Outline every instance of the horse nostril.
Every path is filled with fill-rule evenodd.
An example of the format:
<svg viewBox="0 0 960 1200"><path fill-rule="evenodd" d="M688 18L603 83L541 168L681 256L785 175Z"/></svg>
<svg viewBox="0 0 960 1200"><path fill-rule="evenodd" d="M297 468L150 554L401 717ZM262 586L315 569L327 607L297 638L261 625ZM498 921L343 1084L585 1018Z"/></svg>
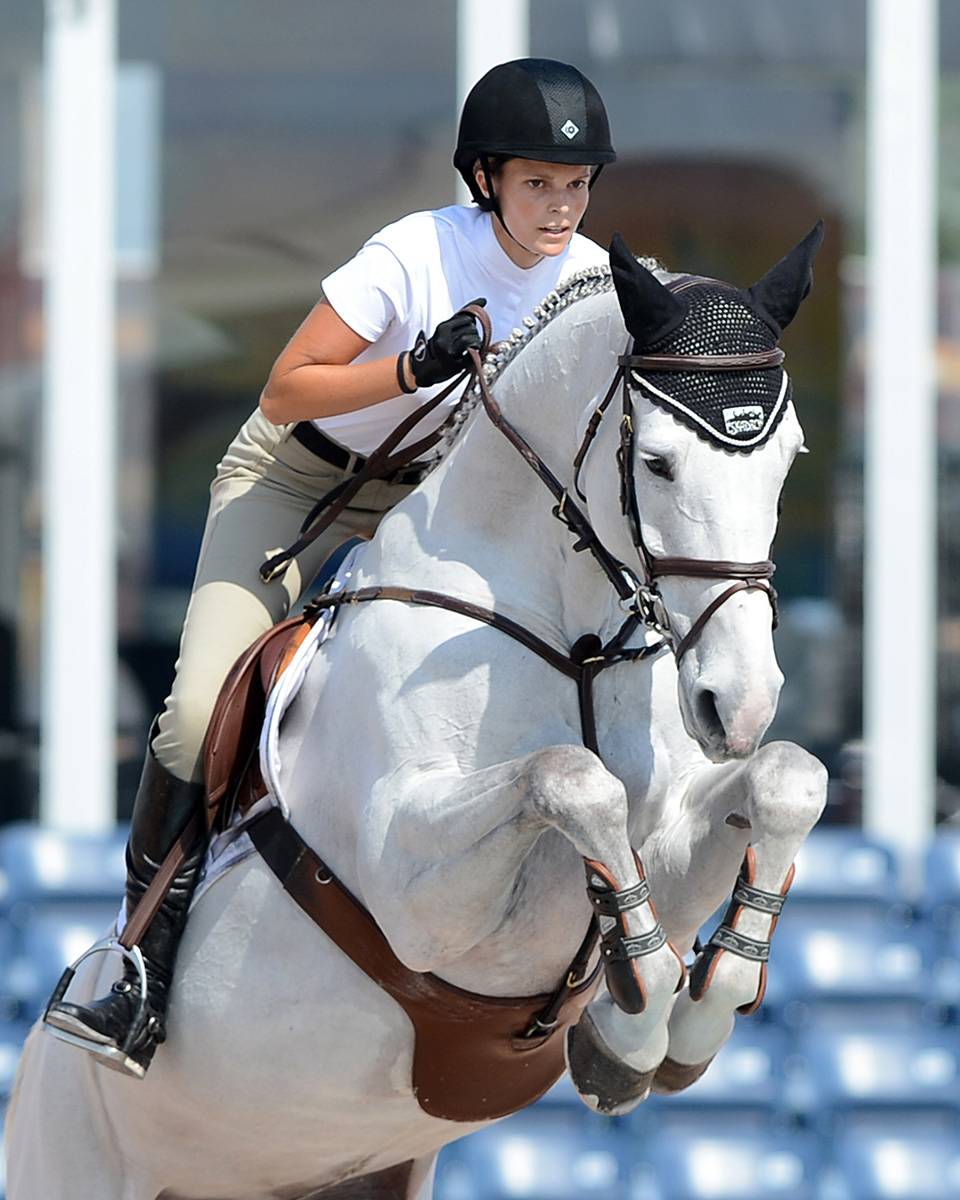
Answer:
<svg viewBox="0 0 960 1200"><path fill-rule="evenodd" d="M724 742L726 735L725 730L717 709L716 698L711 690L705 688L698 690L695 701L696 718L701 730L713 741Z"/></svg>

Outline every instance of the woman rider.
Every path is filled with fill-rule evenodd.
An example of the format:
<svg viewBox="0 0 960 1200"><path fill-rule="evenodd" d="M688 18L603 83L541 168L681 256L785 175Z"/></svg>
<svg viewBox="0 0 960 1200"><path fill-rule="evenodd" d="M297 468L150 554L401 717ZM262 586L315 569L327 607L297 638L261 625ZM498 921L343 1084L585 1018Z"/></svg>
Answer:
<svg viewBox="0 0 960 1200"><path fill-rule="evenodd" d="M257 569L266 555L291 541L317 500L354 473L397 424L464 368L468 348L481 345L475 322L459 308L484 296L495 341L507 337L540 300L570 274L608 259L603 249L577 232L600 168L615 159L603 102L593 85L574 67L550 60L523 59L493 67L472 89L463 107L454 161L476 204L410 214L371 237L354 258L323 281L324 295L278 356L255 411L239 432L217 469L171 695L152 732L132 818L127 854L126 910L129 914L205 798L199 756L215 699L233 662L260 634L285 617L326 557L348 536L371 536L383 514L410 492L420 473L408 468L382 481L367 483L351 506L276 579L264 584ZM164 1021L176 952L206 844L197 839L140 943L148 980L146 1017L134 1031L141 985L131 961L107 995L83 1006L63 999L51 1003L44 1020L52 1032L120 1071L142 1078L165 1032ZM410 444L439 426L457 399L447 399L406 438Z"/></svg>

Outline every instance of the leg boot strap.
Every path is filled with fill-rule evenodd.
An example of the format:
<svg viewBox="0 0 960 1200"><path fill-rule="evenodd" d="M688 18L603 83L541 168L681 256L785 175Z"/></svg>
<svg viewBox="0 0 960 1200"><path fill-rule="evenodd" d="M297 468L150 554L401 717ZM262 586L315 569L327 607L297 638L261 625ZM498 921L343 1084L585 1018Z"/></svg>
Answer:
<svg viewBox="0 0 960 1200"><path fill-rule="evenodd" d="M629 933L625 917L626 913L645 904L649 905L655 919L656 913L640 859L634 852L640 882L625 889L618 888L616 880L604 864L588 859L584 860L587 882L587 894L601 924L601 953L608 989L617 1006L624 1012L635 1014L643 1012L647 1003L647 993L638 960L661 949L669 941L659 920L648 932L636 935ZM681 986L685 976L685 966L677 954L681 969Z"/></svg>
<svg viewBox="0 0 960 1200"><path fill-rule="evenodd" d="M728 951L746 960L760 963L760 977L757 995L753 1001L739 1007L737 1011L743 1015L750 1015L760 1007L766 990L767 968L772 937L795 873L795 867L791 865L779 894L756 888L753 882L756 875L756 860L754 848L750 846L746 851L738 879L734 887L730 903L723 919L698 957L690 973L689 994L694 1001L702 999L709 987L722 954ZM737 922L745 907L771 917L767 939L750 938L736 929Z"/></svg>

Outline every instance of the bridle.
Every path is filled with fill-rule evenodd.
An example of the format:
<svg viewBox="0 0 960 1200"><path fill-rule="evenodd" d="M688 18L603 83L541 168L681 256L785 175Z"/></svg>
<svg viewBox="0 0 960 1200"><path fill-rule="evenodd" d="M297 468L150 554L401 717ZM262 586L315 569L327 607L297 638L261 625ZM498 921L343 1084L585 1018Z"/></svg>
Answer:
<svg viewBox="0 0 960 1200"><path fill-rule="evenodd" d="M619 387L623 393L617 461L620 480L620 504L642 572L642 579L607 550L577 503L517 430L506 419L492 395L483 373L481 356L491 337L490 319L482 307L468 306L466 310L478 320L484 335L484 348L469 351L483 406L491 420L528 462L558 501L552 512L577 536L575 551L589 550L614 587L628 618L614 639L604 647L599 661L605 662L609 653L620 654L633 632L642 624L671 647L678 666L688 651L697 643L711 617L731 598L741 591L764 590L771 604L774 629L778 621L777 592L770 581L776 569L773 561L743 562L653 555L645 541L637 498L634 468L635 431L634 406L628 380L628 371L641 369L671 372L704 372L772 369L781 365L785 354L778 348L755 353L710 355L620 354L617 370L608 389L589 422L574 461L574 487L581 500L587 500L579 486L580 473L590 447ZM677 638L658 581L669 576L733 581L709 603L682 638ZM671 290L680 291L702 281L697 277L684 276L672 282Z"/></svg>

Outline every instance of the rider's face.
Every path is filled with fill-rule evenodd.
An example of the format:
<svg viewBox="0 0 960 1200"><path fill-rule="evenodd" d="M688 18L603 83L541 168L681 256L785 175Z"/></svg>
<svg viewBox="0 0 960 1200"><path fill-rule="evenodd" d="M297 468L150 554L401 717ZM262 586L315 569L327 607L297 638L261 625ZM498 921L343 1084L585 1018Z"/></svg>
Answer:
<svg viewBox="0 0 960 1200"><path fill-rule="evenodd" d="M507 254L522 267L532 266L543 257L555 257L566 249L587 207L591 166L574 166L512 157L502 164L494 177L494 186L504 220L512 237L507 234L498 220L493 221L497 237ZM486 181L478 164L476 176L479 187L486 194Z"/></svg>

